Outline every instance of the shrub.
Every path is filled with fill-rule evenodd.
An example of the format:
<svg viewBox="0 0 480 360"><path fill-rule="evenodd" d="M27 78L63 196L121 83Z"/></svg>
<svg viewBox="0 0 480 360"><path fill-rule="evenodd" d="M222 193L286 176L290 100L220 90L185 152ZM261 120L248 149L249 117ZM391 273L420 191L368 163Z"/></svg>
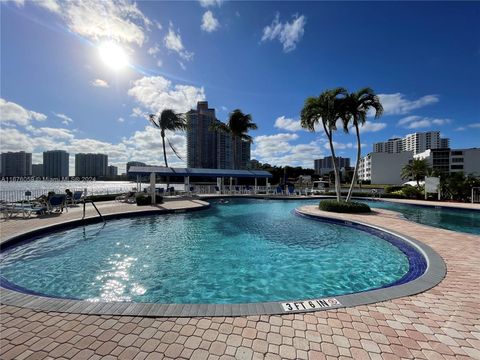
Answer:
<svg viewBox="0 0 480 360"><path fill-rule="evenodd" d="M385 189L385 193L393 193L398 191L402 189L403 186L386 186Z"/></svg>
<svg viewBox="0 0 480 360"><path fill-rule="evenodd" d="M413 186L407 185L406 185L402 188L401 192L406 198L415 199L421 199L423 196L424 198L424 188L422 187L418 188Z"/></svg>
<svg viewBox="0 0 480 360"><path fill-rule="evenodd" d="M150 205L151 203L151 195L141 194L140 194L136 196L136 202L137 206L141 206ZM164 203L163 202L163 198L162 196L157 194L155 199L155 203L158 204Z"/></svg>
<svg viewBox="0 0 480 360"><path fill-rule="evenodd" d="M325 211L341 213L367 213L372 212L370 208L367 204L356 202L346 202L344 201L338 202L335 200L324 200L319 203L319 209Z"/></svg>

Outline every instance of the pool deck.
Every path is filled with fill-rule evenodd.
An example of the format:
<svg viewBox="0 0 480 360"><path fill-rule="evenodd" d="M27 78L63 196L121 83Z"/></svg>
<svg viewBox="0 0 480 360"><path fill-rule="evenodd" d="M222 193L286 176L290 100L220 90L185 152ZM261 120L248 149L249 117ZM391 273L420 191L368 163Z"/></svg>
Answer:
<svg viewBox="0 0 480 360"><path fill-rule="evenodd" d="M393 359L407 358L424 359L480 359L480 237L421 225L403 220L395 212L380 210L374 215L327 214L310 205L302 210L317 215L362 222L388 229L423 242L436 251L445 261L448 271L444 280L436 287L419 294L373 304L311 313L267 316L180 318L155 318L120 316L100 316L36 311L28 308L0 305L0 358L5 359L204 359ZM1 240L38 228L81 218L81 208L70 208L68 213L50 217L26 219L11 219L1 222ZM147 208L109 202L98 204L102 214L143 211ZM202 207L203 201L169 201L158 207L152 207L150 211L180 210L189 206ZM94 209L88 209L87 216L95 216Z"/></svg>

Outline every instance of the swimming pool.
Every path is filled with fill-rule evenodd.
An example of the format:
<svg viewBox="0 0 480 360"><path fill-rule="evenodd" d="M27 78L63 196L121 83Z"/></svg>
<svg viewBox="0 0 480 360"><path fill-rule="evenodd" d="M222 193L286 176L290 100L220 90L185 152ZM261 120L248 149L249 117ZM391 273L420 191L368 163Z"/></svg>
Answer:
<svg viewBox="0 0 480 360"><path fill-rule="evenodd" d="M200 212L131 218L109 221L105 226L97 224L57 232L5 251L1 259L2 277L24 291L55 297L99 301L123 301L157 303L209 303L231 304L316 298L360 292L389 286L405 277L409 271L409 259L402 250L383 239L364 231L336 224L312 221L293 215L291 210L307 203L315 204L319 201L279 201L244 199L230 199L227 204L213 204L211 208Z"/></svg>
<svg viewBox="0 0 480 360"><path fill-rule="evenodd" d="M407 219L422 224L451 230L480 235L480 211L475 210L455 209L443 207L423 206L396 203L385 201L361 201L367 203L370 207L383 208L389 210L396 211L402 214Z"/></svg>

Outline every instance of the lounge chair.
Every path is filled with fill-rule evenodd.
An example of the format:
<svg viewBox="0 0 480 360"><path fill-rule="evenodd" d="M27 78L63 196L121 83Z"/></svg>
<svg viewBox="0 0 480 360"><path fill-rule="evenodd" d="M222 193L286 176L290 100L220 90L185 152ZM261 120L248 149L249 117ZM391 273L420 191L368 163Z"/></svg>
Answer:
<svg viewBox="0 0 480 360"><path fill-rule="evenodd" d="M115 200L119 202L130 203L135 203L136 201L136 193L132 191L127 193L126 193L116 197Z"/></svg>
<svg viewBox="0 0 480 360"><path fill-rule="evenodd" d="M71 205L75 205L82 201L83 199L82 200L83 191L75 191L71 197L67 197L66 202Z"/></svg>
<svg viewBox="0 0 480 360"><path fill-rule="evenodd" d="M66 195L62 194L55 194L48 199L47 205L48 211L49 213L58 212L63 212L64 207L68 213L68 210L66 206Z"/></svg>
<svg viewBox="0 0 480 360"><path fill-rule="evenodd" d="M36 205L27 203L21 204L23 203L19 203L17 204L15 203L10 205L10 210L9 208L10 213L9 217L13 217L13 214L21 214L25 218L30 218L32 214L39 215L44 214L48 210L47 206L41 205Z"/></svg>

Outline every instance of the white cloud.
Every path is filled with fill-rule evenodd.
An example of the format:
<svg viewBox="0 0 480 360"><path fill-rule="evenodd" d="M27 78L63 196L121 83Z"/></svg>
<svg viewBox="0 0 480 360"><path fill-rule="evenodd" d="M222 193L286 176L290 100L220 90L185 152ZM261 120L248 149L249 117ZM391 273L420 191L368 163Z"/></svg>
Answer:
<svg viewBox="0 0 480 360"><path fill-rule="evenodd" d="M281 129L296 132L294 131L306 130L302 128L299 120L290 119L285 117L286 116L283 116L279 117L275 120L274 127Z"/></svg>
<svg viewBox="0 0 480 360"><path fill-rule="evenodd" d="M418 109L425 106L437 103L439 99L438 95L427 95L420 98L416 100L407 100L404 94L398 93L394 93L392 94L377 94L381 102L384 109L384 115L401 115L409 113L413 110Z"/></svg>
<svg viewBox="0 0 480 360"><path fill-rule="evenodd" d="M470 124L467 124L467 125L456 128L455 131L464 131L470 128L471 129L480 129L480 123L474 123Z"/></svg>
<svg viewBox="0 0 480 360"><path fill-rule="evenodd" d="M297 44L301 39L304 33L304 28L306 24L306 19L304 15L298 16L298 14L294 15L292 21L290 22L281 23L279 20L279 14L277 13L272 23L263 29L263 35L261 41L263 42L269 40L271 41L277 38L283 46L283 51L288 52L293 51L296 47Z"/></svg>
<svg viewBox="0 0 480 360"><path fill-rule="evenodd" d="M91 84L92 85L96 87L101 87L108 88L109 86L108 82L104 80L100 79L96 79L92 81Z"/></svg>
<svg viewBox="0 0 480 360"><path fill-rule="evenodd" d="M16 6L21 8L22 7L25 5L25 0L12 0L13 4L14 2Z"/></svg>
<svg viewBox="0 0 480 360"><path fill-rule="evenodd" d="M412 129L432 127L433 125L440 126L451 123L453 120L446 118L435 118L423 117L414 115L403 118L399 120L398 125L404 126L405 128Z"/></svg>
<svg viewBox="0 0 480 360"><path fill-rule="evenodd" d="M265 135L254 137L254 147L252 151L252 157L264 163L268 163L272 165L281 165L299 166L313 168L313 160L323 156L320 141L315 141L305 144L292 144L291 142L300 138L297 134L287 133L281 133L273 135Z"/></svg>
<svg viewBox="0 0 480 360"><path fill-rule="evenodd" d="M177 53L181 58L188 61L192 59L194 54L192 52L188 52L183 45L182 40L180 33L176 33L170 23L170 27L168 33L164 38L164 43L166 48Z"/></svg>
<svg viewBox="0 0 480 360"><path fill-rule="evenodd" d="M54 115L61 119L62 119L62 123L68 126L69 124L73 122L73 119L64 114L58 113L53 112Z"/></svg>
<svg viewBox="0 0 480 360"><path fill-rule="evenodd" d="M155 20L154 22L156 26L158 29L158 30L162 30L163 28L163 27L160 22L159 22Z"/></svg>
<svg viewBox="0 0 480 360"><path fill-rule="evenodd" d="M46 115L34 111L28 110L19 105L15 103L7 101L0 97L0 122L5 123L16 124L25 126L29 124L33 120L39 121L43 121L47 119Z"/></svg>
<svg viewBox="0 0 480 360"><path fill-rule="evenodd" d="M371 122L367 122L362 126L360 126L360 133L372 132L376 132L382 130L387 127L387 124L385 123L377 122L373 122L369 121ZM354 131L354 128L350 130Z"/></svg>
<svg viewBox="0 0 480 360"><path fill-rule="evenodd" d="M223 3L223 0L199 0L199 2L202 7L219 6Z"/></svg>
<svg viewBox="0 0 480 360"><path fill-rule="evenodd" d="M207 32L212 32L216 30L220 27L219 21L214 17L213 13L209 10L210 11L207 11L203 14L202 19L201 29Z"/></svg>
<svg viewBox="0 0 480 360"><path fill-rule="evenodd" d="M199 88L188 85L173 85L172 82L161 76L155 76L151 77L144 77L135 81L133 86L127 93L134 98L137 102L143 106L150 112L156 113L166 109L171 109L175 111L184 113L193 107L199 101L205 100L205 93L203 87Z"/></svg>
<svg viewBox="0 0 480 360"><path fill-rule="evenodd" d="M61 15L66 23L70 30L89 39L97 41L104 39L114 40L118 42L127 43L132 43L142 46L145 39L144 28L149 26L151 22L138 8L136 4L126 0L103 0L101 1L89 0L58 1L52 0L30 2L48 10Z"/></svg>
<svg viewBox="0 0 480 360"><path fill-rule="evenodd" d="M136 107L132 109L132 114L129 115L132 117L144 118L148 119L148 113L144 111L137 107Z"/></svg>
<svg viewBox="0 0 480 360"><path fill-rule="evenodd" d="M55 0L37 0L36 3L37 5L42 7L52 12L56 13L60 13L61 9L60 3Z"/></svg>
<svg viewBox="0 0 480 360"><path fill-rule="evenodd" d="M155 45L154 46L149 48L147 52L151 55L154 56L160 51L159 45L155 43Z"/></svg>
<svg viewBox="0 0 480 360"><path fill-rule="evenodd" d="M28 127L27 129L32 133L38 136L43 136L45 135L53 139L72 139L75 137L74 136L71 130L62 128L41 127L41 128Z"/></svg>
<svg viewBox="0 0 480 360"><path fill-rule="evenodd" d="M162 60L158 59L160 60L157 60L157 65L158 67L162 67L163 63Z"/></svg>
<svg viewBox="0 0 480 360"><path fill-rule="evenodd" d="M118 122L122 123L126 120L122 117L119 117L117 120Z"/></svg>
<svg viewBox="0 0 480 360"><path fill-rule="evenodd" d="M76 132L69 129L62 128L42 127L38 128L26 123L22 130L15 128L2 128L2 139L0 143L0 151L25 151L33 153L34 162L41 162L42 152L47 150L62 149L70 153L70 174L74 176L74 154L84 152L106 153L109 158L109 164L117 166L121 169L125 169L126 162L132 160L141 160L151 164L163 164L162 145L158 129L152 127L145 121L145 128L116 143L106 142L88 138L76 138ZM186 139L184 133L167 132L167 136L172 144L184 160L178 160L171 149L167 147L167 153L169 160L169 165L176 166L185 166L186 154Z"/></svg>
<svg viewBox="0 0 480 360"><path fill-rule="evenodd" d="M12 152L21 151L32 152L34 148L34 143L33 145L34 138L20 131L15 128L1 128L1 139L0 146L1 152L5 152L12 151Z"/></svg>

